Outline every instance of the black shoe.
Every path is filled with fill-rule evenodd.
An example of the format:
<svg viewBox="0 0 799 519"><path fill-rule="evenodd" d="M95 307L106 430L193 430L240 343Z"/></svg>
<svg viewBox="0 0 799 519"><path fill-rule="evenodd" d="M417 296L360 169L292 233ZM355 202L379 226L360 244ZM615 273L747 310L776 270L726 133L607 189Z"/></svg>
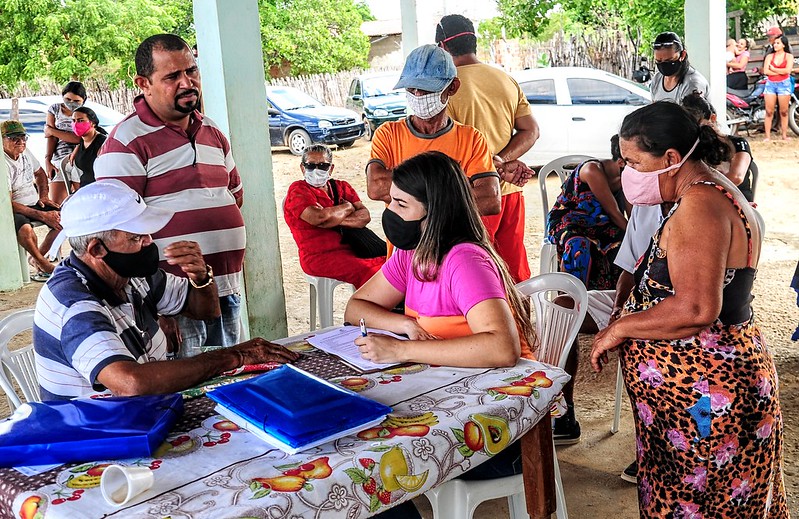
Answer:
<svg viewBox="0 0 799 519"><path fill-rule="evenodd" d="M623 470L620 476L623 480L637 485L637 480L638 466L637 461L633 461L630 465Z"/></svg>
<svg viewBox="0 0 799 519"><path fill-rule="evenodd" d="M575 417L573 405L569 404L565 415L555 419L555 423L553 433L554 446L562 446L575 444L579 442L581 438L581 431L579 423Z"/></svg>

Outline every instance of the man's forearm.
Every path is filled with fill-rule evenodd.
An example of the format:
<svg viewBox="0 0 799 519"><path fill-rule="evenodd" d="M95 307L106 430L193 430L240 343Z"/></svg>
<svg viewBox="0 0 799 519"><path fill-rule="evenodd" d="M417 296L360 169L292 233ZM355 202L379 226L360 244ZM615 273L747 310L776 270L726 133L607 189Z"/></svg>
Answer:
<svg viewBox="0 0 799 519"><path fill-rule="evenodd" d="M213 319L217 318L221 315L221 311L216 283L212 283L202 288L198 288L190 287L188 291L188 300L183 314L188 317L197 320ZM202 282L197 284L202 286Z"/></svg>
<svg viewBox="0 0 799 519"><path fill-rule="evenodd" d="M538 128L528 130L518 131L513 135L507 145L496 154L505 162L509 162L517 159L532 148L539 136Z"/></svg>
<svg viewBox="0 0 799 519"><path fill-rule="evenodd" d="M381 163L373 162L367 166L367 194L370 199L382 201L386 203L390 203L390 198L389 193L393 176L392 171L386 168Z"/></svg>
<svg viewBox="0 0 799 519"><path fill-rule="evenodd" d="M32 219L39 221L41 217L42 212L24 205L17 202L12 202L12 212L17 213Z"/></svg>

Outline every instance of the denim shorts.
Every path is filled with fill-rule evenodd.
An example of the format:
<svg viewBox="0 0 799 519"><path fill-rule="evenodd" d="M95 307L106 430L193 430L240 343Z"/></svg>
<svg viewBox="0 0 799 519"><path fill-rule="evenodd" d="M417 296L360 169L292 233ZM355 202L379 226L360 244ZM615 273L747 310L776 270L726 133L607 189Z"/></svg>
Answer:
<svg viewBox="0 0 799 519"><path fill-rule="evenodd" d="M778 96L789 96L792 92L792 88L793 84L790 77L784 80L776 82L773 82L769 80L766 81L764 94L774 94Z"/></svg>

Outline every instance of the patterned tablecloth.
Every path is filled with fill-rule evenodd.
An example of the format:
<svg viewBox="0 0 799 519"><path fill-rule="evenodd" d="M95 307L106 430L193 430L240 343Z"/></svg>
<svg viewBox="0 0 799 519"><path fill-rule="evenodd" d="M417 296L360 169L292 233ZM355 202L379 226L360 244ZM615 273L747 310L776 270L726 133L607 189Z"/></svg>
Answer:
<svg viewBox="0 0 799 519"><path fill-rule="evenodd" d="M38 475L26 476L14 469L0 469L0 516L31 519L41 512L42 517L85 518L103 517L146 518L362 518L381 512L386 507L417 496L479 464L530 430L545 414L569 377L563 371L545 364L523 360L511 369L466 369L413 365L361 376L301 341L292 343L291 348L305 353L300 367L394 408L381 425L291 456L273 448L215 413L213 402L205 396L186 401L186 414L152 458L113 461L120 464L149 466L154 471L155 485L131 504L119 509L105 503L99 489L100 473L110 460L64 465Z"/></svg>

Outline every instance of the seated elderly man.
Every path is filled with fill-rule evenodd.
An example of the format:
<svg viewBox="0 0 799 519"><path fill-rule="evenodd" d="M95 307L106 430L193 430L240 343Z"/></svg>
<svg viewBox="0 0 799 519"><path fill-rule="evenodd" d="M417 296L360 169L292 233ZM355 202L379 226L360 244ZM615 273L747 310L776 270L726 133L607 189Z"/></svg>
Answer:
<svg viewBox="0 0 799 519"><path fill-rule="evenodd" d="M37 281L45 281L55 267L45 255L60 229L58 205L49 199L49 187L46 175L36 158L27 148L27 134L21 122L14 120L3 121L0 126L6 163L8 168L8 179L11 192L11 201L18 243L30 254L30 262L39 272L31 278ZM40 246L33 228L33 222L41 222L51 229Z"/></svg>
<svg viewBox="0 0 799 519"><path fill-rule="evenodd" d="M82 188L66 201L62 209L61 223L72 248L72 254L60 264L40 293L36 305L33 333L37 374L43 400L66 399L103 393L122 396L164 393L186 389L220 373L243 365L274 361L283 363L296 360L298 354L258 338L227 348L207 352L191 358L166 361L166 339L158 324L157 316L182 314L195 319L213 318L221 314L212 269L205 263L198 244L190 241L178 241L166 247L162 253L169 264L178 266L189 278L181 278L158 269L159 252L150 235L164 227L172 217L172 212L147 206L139 195L118 180L106 180Z"/></svg>
<svg viewBox="0 0 799 519"><path fill-rule="evenodd" d="M331 179L334 168L331 149L323 145L311 145L304 151L300 166L304 179L296 181L289 186L284 206L284 217L298 246L300 264L304 272L310 275L332 278L360 287L385 264L386 244L371 232L374 252L370 254L357 253L351 245L342 241L344 229L364 229L371 219L368 209L364 206L355 190L346 181Z"/></svg>

